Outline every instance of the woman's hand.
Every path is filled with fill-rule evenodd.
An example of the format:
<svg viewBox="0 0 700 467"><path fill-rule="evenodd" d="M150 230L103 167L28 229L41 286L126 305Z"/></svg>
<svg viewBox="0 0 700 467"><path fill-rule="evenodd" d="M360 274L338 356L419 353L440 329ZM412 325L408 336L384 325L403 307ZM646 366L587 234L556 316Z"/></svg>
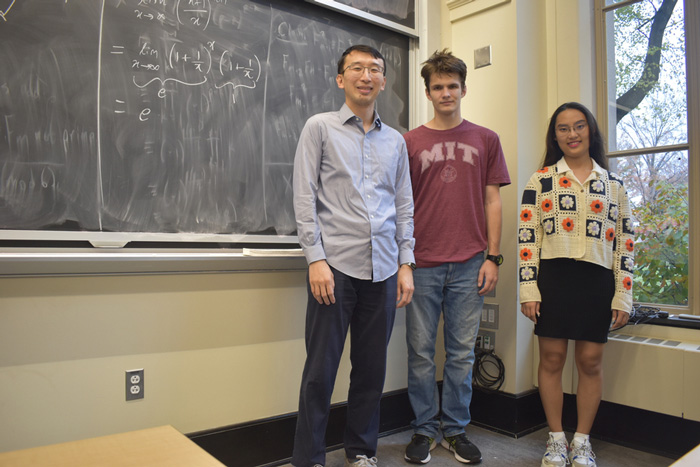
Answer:
<svg viewBox="0 0 700 467"><path fill-rule="evenodd" d="M627 323L629 319L629 313L619 310L612 309L612 319L611 326L610 330L615 330L624 327Z"/></svg>
<svg viewBox="0 0 700 467"><path fill-rule="evenodd" d="M540 314L539 309L540 311L540 302L525 302L521 304L521 311L525 316L536 324L538 318Z"/></svg>

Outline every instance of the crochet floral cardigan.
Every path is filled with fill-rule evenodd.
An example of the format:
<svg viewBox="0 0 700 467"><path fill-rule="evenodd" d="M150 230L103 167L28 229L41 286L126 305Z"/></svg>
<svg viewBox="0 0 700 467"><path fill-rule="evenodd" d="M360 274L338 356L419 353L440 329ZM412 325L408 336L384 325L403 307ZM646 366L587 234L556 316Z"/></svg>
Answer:
<svg viewBox="0 0 700 467"><path fill-rule="evenodd" d="M569 258L591 262L613 270L615 279L615 292L611 308L627 312L632 311L632 281L634 265L634 233L628 196L621 179L605 170L593 161L594 167L590 177L581 185L571 173L565 161L561 159L557 164L538 170L530 179L523 193L518 231L520 302L541 301L537 278L540 259Z"/></svg>

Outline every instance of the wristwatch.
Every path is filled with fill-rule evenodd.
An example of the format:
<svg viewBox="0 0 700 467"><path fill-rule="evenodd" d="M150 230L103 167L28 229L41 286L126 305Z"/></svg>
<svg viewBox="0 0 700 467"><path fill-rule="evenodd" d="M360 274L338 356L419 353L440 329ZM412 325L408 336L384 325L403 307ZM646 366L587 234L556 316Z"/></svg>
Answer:
<svg viewBox="0 0 700 467"><path fill-rule="evenodd" d="M402 263L406 265L408 265L414 272L417 268L416 264L411 262L406 262L408 263Z"/></svg>
<svg viewBox="0 0 700 467"><path fill-rule="evenodd" d="M500 253L499 255L488 255L487 254L486 259L491 261L495 263L498 267L499 266L503 263L503 257Z"/></svg>

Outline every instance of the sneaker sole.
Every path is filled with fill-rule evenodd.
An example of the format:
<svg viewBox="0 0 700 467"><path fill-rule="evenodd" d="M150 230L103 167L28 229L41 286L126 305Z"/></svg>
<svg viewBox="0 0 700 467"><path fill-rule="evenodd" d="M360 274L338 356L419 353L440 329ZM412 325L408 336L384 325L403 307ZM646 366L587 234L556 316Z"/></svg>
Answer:
<svg viewBox="0 0 700 467"><path fill-rule="evenodd" d="M586 464L575 462L572 458L570 461L572 467L597 467L597 463L595 462L592 464L588 463Z"/></svg>
<svg viewBox="0 0 700 467"><path fill-rule="evenodd" d="M482 458L477 459L479 460L470 460L462 458L452 447L447 441L443 438L440 443L442 447L453 453L455 457L459 462L469 464L476 464L481 462Z"/></svg>
<svg viewBox="0 0 700 467"><path fill-rule="evenodd" d="M404 459L408 462L416 464L426 464L431 460L431 456L429 452L428 455L425 459L422 460L414 458L409 458L409 457L405 455Z"/></svg>
<svg viewBox="0 0 700 467"><path fill-rule="evenodd" d="M422 460L415 458L411 458L406 455L405 454L404 459L408 462L418 464L426 464L431 460L431 456L430 451L431 451L437 446L437 442L433 441L429 449L429 450L428 454L426 458Z"/></svg>
<svg viewBox="0 0 700 467"><path fill-rule="evenodd" d="M561 464L551 463L548 462L546 463L543 461L542 460L541 467L564 467L567 465L566 462L560 463Z"/></svg>

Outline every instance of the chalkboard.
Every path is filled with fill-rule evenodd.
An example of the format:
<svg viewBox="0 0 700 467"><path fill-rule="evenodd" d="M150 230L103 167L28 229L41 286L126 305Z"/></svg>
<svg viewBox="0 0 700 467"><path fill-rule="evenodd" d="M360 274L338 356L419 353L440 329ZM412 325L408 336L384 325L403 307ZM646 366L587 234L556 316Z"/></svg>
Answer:
<svg viewBox="0 0 700 467"><path fill-rule="evenodd" d="M416 7L415 0L306 0L362 19L414 37L418 37L415 14Z"/></svg>
<svg viewBox="0 0 700 467"><path fill-rule="evenodd" d="M337 59L346 47L360 42L378 48L387 59L387 85L378 102L378 111L385 122L402 132L408 127L408 37L303 1L205 0L0 0L0 240L4 231L117 232L128 236L144 233L295 235L291 185L293 160L297 138L307 118L315 113L339 109L345 99L335 84Z"/></svg>
<svg viewBox="0 0 700 467"><path fill-rule="evenodd" d="M415 28L415 0L386 0L382 1L378 0L333 0L339 3L376 15L387 20L396 22L400 24L411 28Z"/></svg>

